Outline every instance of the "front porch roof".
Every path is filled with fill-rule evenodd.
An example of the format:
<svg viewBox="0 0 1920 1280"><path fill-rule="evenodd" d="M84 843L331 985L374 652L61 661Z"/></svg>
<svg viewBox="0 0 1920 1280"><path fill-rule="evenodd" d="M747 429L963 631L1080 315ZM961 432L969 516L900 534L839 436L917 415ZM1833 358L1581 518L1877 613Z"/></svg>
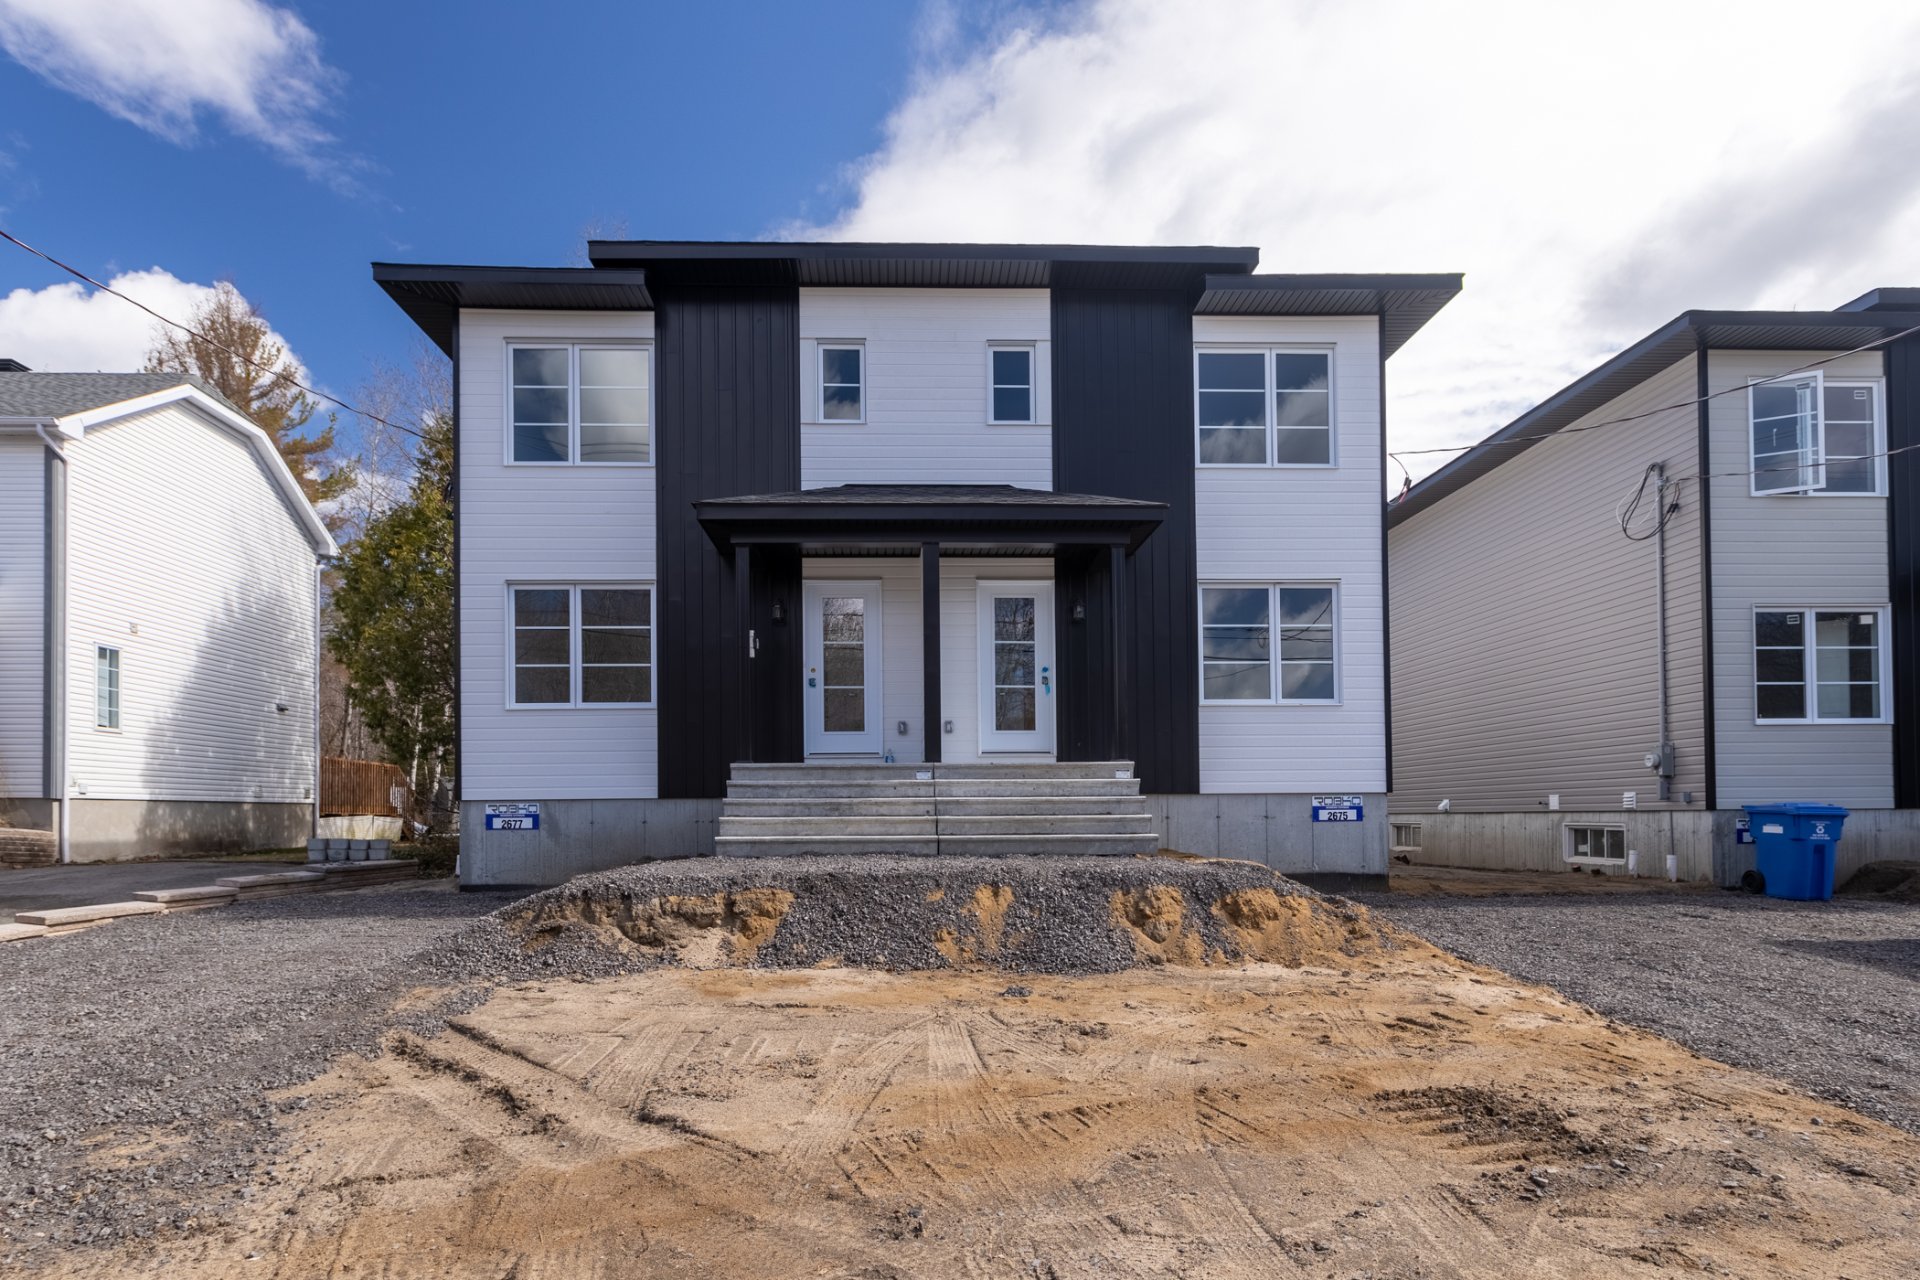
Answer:
<svg viewBox="0 0 1920 1280"><path fill-rule="evenodd" d="M1168 510L1165 503L1106 496L1025 489L1007 485L857 484L770 494L705 499L694 503L697 518L717 546L764 544L902 546L929 542L970 546L1016 545L1037 548L1064 546L1122 546L1131 552L1163 522Z"/></svg>

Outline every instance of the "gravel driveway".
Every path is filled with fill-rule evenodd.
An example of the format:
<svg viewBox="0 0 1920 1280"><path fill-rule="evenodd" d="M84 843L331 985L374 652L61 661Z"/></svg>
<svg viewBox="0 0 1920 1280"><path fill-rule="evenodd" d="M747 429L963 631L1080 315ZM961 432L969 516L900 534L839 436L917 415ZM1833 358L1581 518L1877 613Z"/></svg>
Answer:
<svg viewBox="0 0 1920 1280"><path fill-rule="evenodd" d="M420 982L401 960L510 899L501 895L371 889L350 893L303 896L120 923L64 937L9 944L0 949L0 1266L62 1243L146 1235L163 1222L214 1219L245 1192L248 1178L270 1177L278 1109L262 1100L262 1092L311 1079L342 1049L372 1046L393 998ZM158 1147L83 1164L88 1153L113 1150L117 1138L152 1124L171 1125L171 1139Z"/></svg>
<svg viewBox="0 0 1920 1280"><path fill-rule="evenodd" d="M1464 958L1552 986L1609 1016L1667 1035L1703 1055L1787 1078L1820 1095L1920 1134L1920 906L1838 900L1828 903L1799 903L1731 893L1410 897L1370 893L1351 896Z"/></svg>

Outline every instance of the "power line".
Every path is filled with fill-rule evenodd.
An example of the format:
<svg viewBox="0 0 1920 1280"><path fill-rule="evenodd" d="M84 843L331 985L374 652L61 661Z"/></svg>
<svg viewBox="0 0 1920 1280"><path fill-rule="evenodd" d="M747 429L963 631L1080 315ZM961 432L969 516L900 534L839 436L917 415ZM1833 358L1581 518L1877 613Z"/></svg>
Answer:
<svg viewBox="0 0 1920 1280"><path fill-rule="evenodd" d="M1389 451L1388 456L1398 463L1402 458L1443 453L1458 454L1480 448L1511 447L1522 448L1553 438L1634 422L1676 410L1694 407L1720 397L1748 391L1749 385L1737 385L1715 392L1632 414L1575 427L1564 427L1544 434L1506 440L1487 440L1474 444L1410 450ZM1920 324L1902 331L1808 363L1800 367L1764 380L1768 382L1779 381L1812 371L1847 357L1881 347L1920 332Z"/></svg>
<svg viewBox="0 0 1920 1280"><path fill-rule="evenodd" d="M125 301L162 323L184 332L265 375L290 384L305 393L335 405L355 415L423 440L424 433L360 408L344 400L304 383L283 370L276 370L227 347L191 326L170 318L70 265L0 229L0 237L102 292Z"/></svg>

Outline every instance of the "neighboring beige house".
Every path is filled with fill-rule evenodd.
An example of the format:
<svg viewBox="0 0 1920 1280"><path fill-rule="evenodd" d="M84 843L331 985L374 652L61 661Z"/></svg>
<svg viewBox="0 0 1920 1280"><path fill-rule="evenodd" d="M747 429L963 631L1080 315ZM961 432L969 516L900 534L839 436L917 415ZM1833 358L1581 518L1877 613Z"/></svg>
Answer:
<svg viewBox="0 0 1920 1280"><path fill-rule="evenodd" d="M173 374L36 373L0 360L0 823L5 861L86 861L297 844L312 832L316 767L317 566L337 548L267 435L216 395Z"/></svg>
<svg viewBox="0 0 1920 1280"><path fill-rule="evenodd" d="M1920 455L1896 452L1920 442L1920 290L1881 289L1831 312L1688 312L1553 396L1413 488L1389 510L1394 844L1420 862L1543 869L1573 866L1664 875L1669 853L1680 877L1734 883L1751 862L1739 807L1772 800L1830 801L1851 808L1839 872L1877 856L1905 856L1920 798L1920 718L1914 700L1916 536L1912 517Z"/></svg>

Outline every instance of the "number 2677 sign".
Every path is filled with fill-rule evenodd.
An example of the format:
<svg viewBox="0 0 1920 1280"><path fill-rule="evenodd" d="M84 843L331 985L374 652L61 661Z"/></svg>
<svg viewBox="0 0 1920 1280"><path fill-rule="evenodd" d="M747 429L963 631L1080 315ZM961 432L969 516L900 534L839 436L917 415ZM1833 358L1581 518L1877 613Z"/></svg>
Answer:
<svg viewBox="0 0 1920 1280"><path fill-rule="evenodd" d="M538 830L540 825L540 806L536 803L490 803L485 806L485 829L490 831L503 830L516 830L521 831Z"/></svg>
<svg viewBox="0 0 1920 1280"><path fill-rule="evenodd" d="M1363 798L1357 795L1316 795L1312 798L1312 821L1317 822L1362 822L1364 817Z"/></svg>

